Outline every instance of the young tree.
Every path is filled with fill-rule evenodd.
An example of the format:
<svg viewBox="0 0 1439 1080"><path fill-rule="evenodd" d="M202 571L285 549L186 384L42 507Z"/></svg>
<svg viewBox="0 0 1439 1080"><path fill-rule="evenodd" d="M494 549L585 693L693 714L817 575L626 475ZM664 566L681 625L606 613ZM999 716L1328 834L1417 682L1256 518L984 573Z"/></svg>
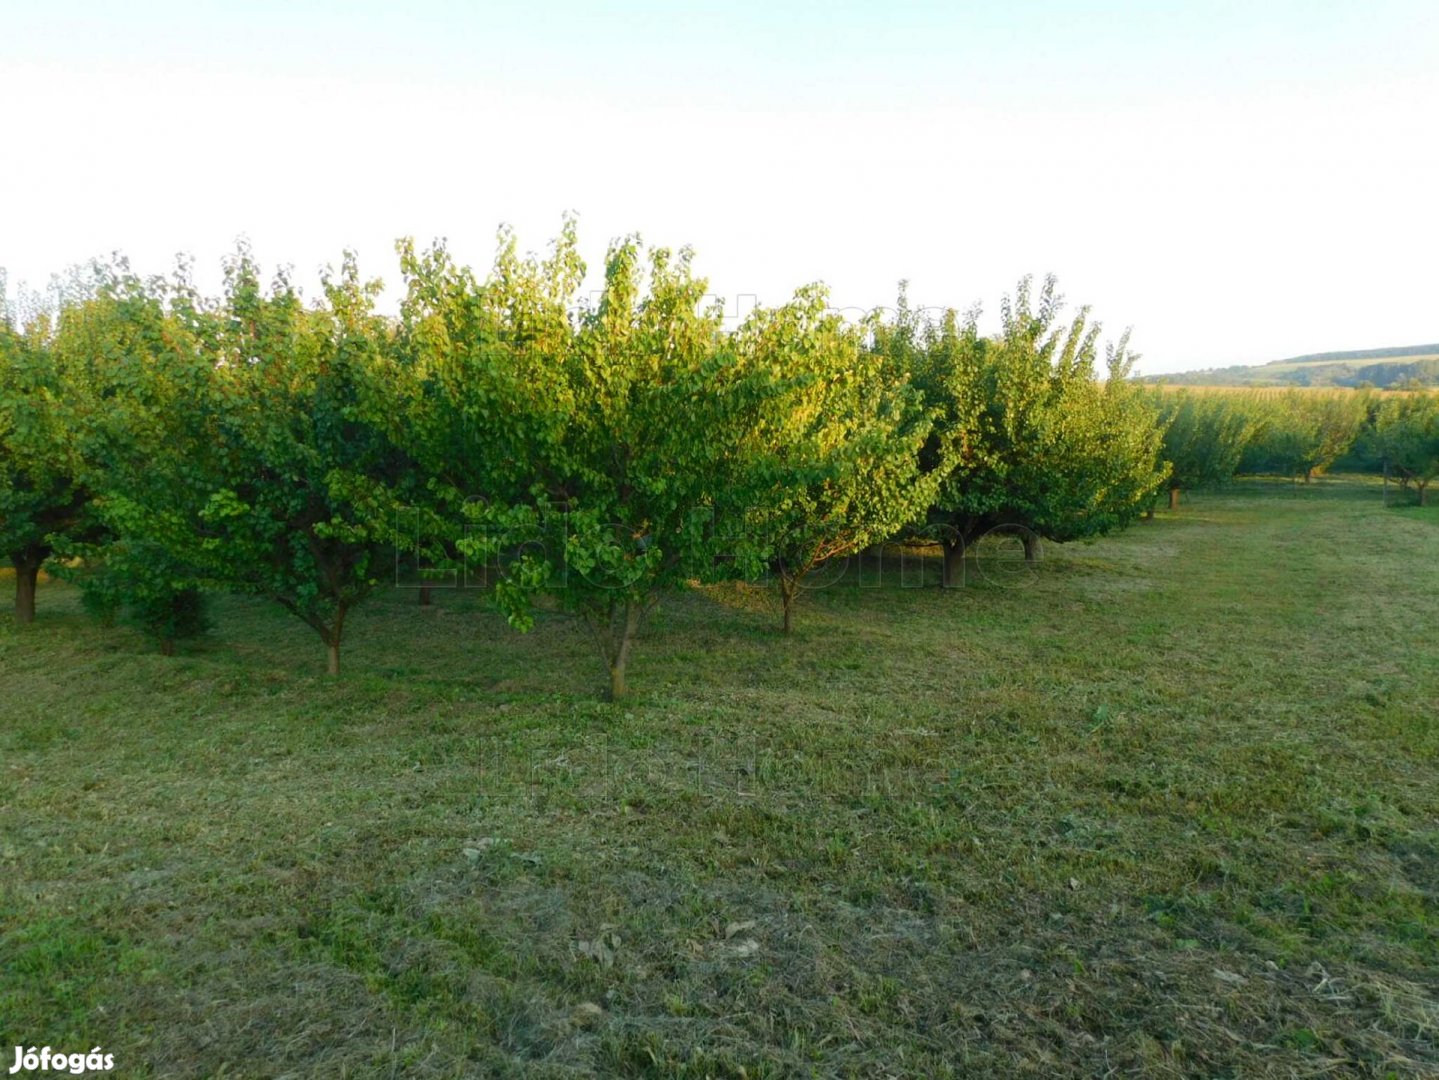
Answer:
<svg viewBox="0 0 1439 1080"><path fill-rule="evenodd" d="M177 640L202 633L207 623L202 585L205 575L196 556L198 512L215 486L217 435L210 403L214 360L207 347L214 337L213 321L189 282L188 264L182 261L173 280L137 278L122 259L95 268L95 287L88 297L65 304L54 348L63 386L63 419L78 448L85 485L92 494L91 513L100 528L87 537L70 537L60 550L69 563L58 571L80 586L86 607L110 622L122 612L168 654Z"/></svg>
<svg viewBox="0 0 1439 1080"><path fill-rule="evenodd" d="M239 591L268 597L313 627L327 648L329 672L337 675L346 616L379 582L394 536L394 481L408 465L375 418L393 413L393 387L379 362L391 339L390 325L372 310L379 283L362 281L349 254L338 273L325 275L323 302L307 307L282 273L267 291L247 250L242 248L226 267L226 290L218 300L200 297L183 266L172 281L137 278L122 261L102 270L94 296L66 308L54 347L67 381L65 418L80 443L97 514L109 531L105 544L72 544L69 552L86 560L76 579L102 611L126 608L163 647L205 623L200 589Z"/></svg>
<svg viewBox="0 0 1439 1080"><path fill-rule="evenodd" d="M796 597L808 574L830 559L845 557L891 537L921 517L937 492L941 474L922 468L920 455L933 425L920 396L903 373L893 378L881 354L865 349L862 332L827 310L827 292L811 285L782 308L755 310L733 343L742 364L761 372L784 372L793 385L767 403L746 452L757 474L752 487L760 499L750 510L748 529L769 557L781 594L783 632L790 633Z"/></svg>
<svg viewBox="0 0 1439 1080"><path fill-rule="evenodd" d="M398 245L406 287L394 346L382 361L394 408L377 419L415 464L410 483L397 491L407 505L402 538L428 570L456 575L465 571L458 543L470 525L466 513L525 502L535 484L553 480L545 473L546 449L562 445L573 406L567 363L574 333L570 317L584 273L573 219L567 219L548 259L520 258L513 233L503 229L492 273L484 282L454 262L441 243L419 254L409 240Z"/></svg>
<svg viewBox="0 0 1439 1080"><path fill-rule="evenodd" d="M518 629L531 626L533 598L546 593L586 621L608 670L610 699L625 695L628 660L643 617L665 592L692 580L743 572L723 523L730 510L751 503L740 449L758 416L758 406L776 376L743 369L722 336L719 307L700 311L707 284L692 275L690 252L650 251L647 284L640 247L633 238L612 246L607 256L604 292L596 308L580 313L567 339L558 323L526 340L534 361L564 379L525 432L534 443L524 464L534 475L522 499L484 504L476 516L483 530L458 545L471 558L510 553L510 564L495 586L497 602ZM523 409L531 390L512 387L492 407ZM562 295L573 279L557 268L550 295Z"/></svg>
<svg viewBox="0 0 1439 1080"><path fill-rule="evenodd" d="M1099 325L1091 325L1085 308L1066 326L1058 322L1062 303L1053 278L1047 279L1036 298L1026 277L1013 298L1003 301L1001 333L990 340L978 335L973 312L964 326L953 315L923 335L915 377L939 420L928 458L944 476L927 521L945 546L945 584L953 584L966 547L994 529L1017 529L1024 541L1026 560L1034 561L1039 537L1059 542L1097 536L1125 526L1138 516L1164 477L1157 458L1162 434L1144 392L1127 381L1135 358L1128 352L1127 335L1105 351L1106 380L1097 378ZM893 354L913 353L911 335L890 333L877 342Z"/></svg>
<svg viewBox="0 0 1439 1080"><path fill-rule="evenodd" d="M910 307L906 282L901 282L895 313L891 319L876 318L871 321L871 350L883 359L889 381L907 380L918 392L931 420L930 432L918 455L919 467L935 486L935 495L926 511L915 519L917 530L925 539L938 540L944 553L942 584L947 588L958 583L966 542L953 523L951 514L941 506L950 477L968 451L980 442L980 410L979 371L985 345L978 332L979 307L971 308L963 318L953 309L946 309L937 320Z"/></svg>
<svg viewBox="0 0 1439 1080"><path fill-rule="evenodd" d="M1374 436L1376 447L1389 468L1406 484L1412 484L1416 488L1419 506L1426 505L1427 486L1439 473L1439 397L1425 391L1386 399L1378 408L1374 422Z"/></svg>
<svg viewBox="0 0 1439 1080"><path fill-rule="evenodd" d="M23 327L15 326L7 306L0 314L0 550L13 566L16 575L15 620L24 624L35 619L37 586L40 570L59 545L86 535L95 526L89 511L89 494L82 481L78 447L64 421L60 373L54 356L55 320L53 314L40 314Z"/></svg>
<svg viewBox="0 0 1439 1080"><path fill-rule="evenodd" d="M1366 416L1366 396L1359 393L1292 390L1280 396L1268 399L1260 406L1262 418L1241 460L1240 471L1248 473L1270 473L1310 481L1314 475L1326 469L1353 444L1363 426Z"/></svg>
<svg viewBox="0 0 1439 1080"><path fill-rule="evenodd" d="M1304 478L1306 483L1312 481L1314 476L1327 470L1354 445L1368 418L1368 404L1370 395L1360 391L1321 394L1309 405L1315 417L1318 434L1316 446L1305 462Z"/></svg>
<svg viewBox="0 0 1439 1080"><path fill-rule="evenodd" d="M380 282L361 280L353 255L346 254L339 273L325 275L323 303L308 309L282 272L266 292L249 252L242 249L227 267L211 388L220 452L217 482L200 511L200 557L208 572L225 587L268 597L313 628L326 647L329 675L338 675L346 618L380 581L392 549L398 500L387 480L403 470L402 456L373 417L384 412L391 389L378 373L392 331L373 308Z"/></svg>
<svg viewBox="0 0 1439 1080"><path fill-rule="evenodd" d="M1217 485L1232 479L1245 448L1256 427L1252 413L1231 395L1222 392L1200 393L1185 390L1169 391L1157 391L1156 402L1164 435L1162 457L1168 464L1169 509L1178 509L1181 490Z"/></svg>

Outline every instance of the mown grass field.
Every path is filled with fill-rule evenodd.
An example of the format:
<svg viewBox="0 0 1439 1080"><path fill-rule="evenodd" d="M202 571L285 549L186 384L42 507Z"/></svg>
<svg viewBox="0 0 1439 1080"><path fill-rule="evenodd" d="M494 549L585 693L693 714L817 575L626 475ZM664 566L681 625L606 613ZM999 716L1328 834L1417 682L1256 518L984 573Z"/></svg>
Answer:
<svg viewBox="0 0 1439 1080"><path fill-rule="evenodd" d="M341 682L325 680L321 645L301 624L260 603L228 598L206 643L167 660L126 630L104 630L83 618L73 590L45 585L35 626L0 629L0 1047L39 1045L114 1053L118 1076L1434 1076L1439 1063L1439 511L1383 510L1376 483L1333 479L1302 487L1252 481L1092 546L1048 547L1036 573L973 573L964 589L904 588L894 566L878 588L842 584L806 595L793 639L776 635L774 602L754 587L698 591L667 601L648 626L632 667L633 699L613 706L595 700L603 675L582 628L553 615L519 638L471 592L438 593L434 609L391 591L355 616Z"/></svg>

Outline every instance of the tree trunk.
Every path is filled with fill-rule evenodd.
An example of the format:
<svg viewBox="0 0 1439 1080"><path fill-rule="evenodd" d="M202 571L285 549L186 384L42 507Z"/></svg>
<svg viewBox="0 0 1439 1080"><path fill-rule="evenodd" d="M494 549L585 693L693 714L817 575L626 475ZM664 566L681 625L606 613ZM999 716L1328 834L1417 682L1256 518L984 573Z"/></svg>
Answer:
<svg viewBox="0 0 1439 1080"><path fill-rule="evenodd" d="M1427 489L1428 483L1426 482L1418 486L1419 506L1424 508L1426 504Z"/></svg>
<svg viewBox="0 0 1439 1080"><path fill-rule="evenodd" d="M632 601L627 601L625 605L625 620L620 639L616 644L609 661L610 682L608 700L617 701L628 693L625 677L628 657L632 643L638 628L642 607Z"/></svg>
<svg viewBox="0 0 1439 1080"><path fill-rule="evenodd" d="M782 632L787 635L791 633L792 627L792 617L797 586L796 582L782 575L780 582L780 589L782 604Z"/></svg>
<svg viewBox="0 0 1439 1080"><path fill-rule="evenodd" d="M1169 510L1174 511L1179 508L1180 500L1180 490L1177 486L1169 489Z"/></svg>
<svg viewBox="0 0 1439 1080"><path fill-rule="evenodd" d="M957 588L962 585L963 573L964 543L957 539L953 542L946 541L942 542L943 559L941 584L942 588Z"/></svg>
<svg viewBox="0 0 1439 1080"><path fill-rule="evenodd" d="M340 673L340 650L347 607L342 604L337 607L333 628L324 637L327 648L327 674L331 677L338 677Z"/></svg>
<svg viewBox="0 0 1439 1080"><path fill-rule="evenodd" d="M1027 531L1021 534L1026 565L1032 567L1039 561L1039 537L1034 533Z"/></svg>
<svg viewBox="0 0 1439 1080"><path fill-rule="evenodd" d="M175 641L171 638L167 637L160 640L160 651L162 655L169 657L175 655Z"/></svg>
<svg viewBox="0 0 1439 1080"><path fill-rule="evenodd" d="M418 598L418 602L419 606L424 607L430 606L432 602L431 593L431 587L427 585L421 585L419 589Z"/></svg>
<svg viewBox="0 0 1439 1080"><path fill-rule="evenodd" d="M43 559L27 553L22 553L11 556L16 576L15 616L18 623L25 624L33 623L35 616L38 575Z"/></svg>
<svg viewBox="0 0 1439 1080"><path fill-rule="evenodd" d="M1307 485L1312 482L1314 475L1314 470L1311 468L1306 471L1304 481Z"/></svg>

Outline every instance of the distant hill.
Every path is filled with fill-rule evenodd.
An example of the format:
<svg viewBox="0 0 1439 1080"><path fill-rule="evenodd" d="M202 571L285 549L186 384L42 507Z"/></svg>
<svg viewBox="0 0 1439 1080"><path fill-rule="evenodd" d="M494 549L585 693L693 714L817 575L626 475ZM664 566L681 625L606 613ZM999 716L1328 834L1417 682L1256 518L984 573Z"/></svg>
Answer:
<svg viewBox="0 0 1439 1080"><path fill-rule="evenodd" d="M1353 387L1370 385L1381 388L1413 383L1439 387L1439 343L1342 352L1317 353L1256 365L1244 365L1141 377L1140 382L1198 386L1299 387Z"/></svg>

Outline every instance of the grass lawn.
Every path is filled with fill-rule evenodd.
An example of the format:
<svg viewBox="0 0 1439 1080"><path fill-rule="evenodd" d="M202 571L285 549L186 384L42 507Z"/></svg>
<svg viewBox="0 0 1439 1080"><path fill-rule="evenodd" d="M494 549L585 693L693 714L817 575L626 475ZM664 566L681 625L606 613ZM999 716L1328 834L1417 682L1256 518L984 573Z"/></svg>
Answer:
<svg viewBox="0 0 1439 1080"><path fill-rule="evenodd" d="M973 567L963 589L920 588L916 563L805 595L791 640L774 633L778 608L762 589L730 586L668 598L648 625L631 665L632 700L598 703L604 673L582 628L555 614L518 637L471 592L439 592L428 610L408 591L387 592L354 616L342 681L323 678L323 647L308 628L258 601L221 599L212 636L174 659L153 654L133 632L93 625L68 587L43 585L33 627L0 627L0 1069L19 1045L114 1053L117 1076L1274 1076L1439 1075L1439 516L1381 507L1377 483L1332 479L1308 486L1242 484L1095 545L1049 546L1033 575L1002 562Z"/></svg>

